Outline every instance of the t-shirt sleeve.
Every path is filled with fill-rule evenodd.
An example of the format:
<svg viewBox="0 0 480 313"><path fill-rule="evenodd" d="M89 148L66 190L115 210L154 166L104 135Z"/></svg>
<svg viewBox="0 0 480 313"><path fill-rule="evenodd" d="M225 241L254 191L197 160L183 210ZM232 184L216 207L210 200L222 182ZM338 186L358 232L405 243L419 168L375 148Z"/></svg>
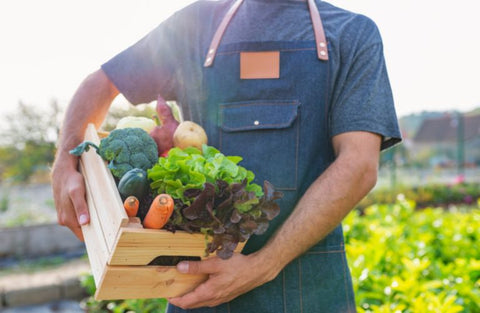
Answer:
<svg viewBox="0 0 480 313"><path fill-rule="evenodd" d="M348 37L349 45L345 45L348 49L344 50L342 62L339 67L339 71L332 94L333 98L331 104L331 136L350 131L366 131L376 133L383 137L381 149L387 148L401 141L401 136L396 115L393 98L385 63L383 51L383 45L377 29L373 22L368 21L368 27L362 28L364 36L356 36L356 41Z"/></svg>
<svg viewBox="0 0 480 313"><path fill-rule="evenodd" d="M175 40L175 15L163 22L143 38L102 65L103 70L112 82L131 104L148 103L156 99L160 93L164 99L170 100L174 100L175 95L174 84L175 78L174 65L177 61L176 59L174 46Z"/></svg>

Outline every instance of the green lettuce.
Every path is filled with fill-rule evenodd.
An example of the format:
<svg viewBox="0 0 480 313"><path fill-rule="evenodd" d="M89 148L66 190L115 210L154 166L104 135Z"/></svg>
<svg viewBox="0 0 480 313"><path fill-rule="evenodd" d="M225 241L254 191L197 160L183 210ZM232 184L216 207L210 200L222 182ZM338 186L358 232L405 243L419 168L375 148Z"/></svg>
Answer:
<svg viewBox="0 0 480 313"><path fill-rule="evenodd" d="M284 195L275 190L272 184L265 180L263 187L253 182L255 176L252 172L239 165L242 159L238 156L226 156L211 146L203 145L202 151L196 148L189 148L182 150L176 147L170 150L167 157L161 157L156 165L148 171L148 176L151 182L151 189L156 193L168 193L174 198L175 208L171 219L164 228L174 231L180 229L190 232L201 232L211 239L206 245L206 254L216 252L216 255L223 259L229 258L239 243L247 240L252 234L261 235L267 230L270 221L279 214L280 209L275 200L279 199Z"/></svg>
<svg viewBox="0 0 480 313"><path fill-rule="evenodd" d="M261 186L252 182L255 176L252 172L237 164L243 159L238 156L225 156L218 150L212 146L202 145L202 151L196 148L190 147L185 149L173 148L169 151L168 156L163 158L159 158L158 163L148 170L148 177L151 182L151 187L157 194L164 193L168 193L174 198L182 200L185 204L189 204L191 200L184 196L185 191L191 189L202 189L205 183L215 184L219 179L229 184L240 183L246 180L246 190L250 192L254 192L257 197L263 197L263 192Z"/></svg>

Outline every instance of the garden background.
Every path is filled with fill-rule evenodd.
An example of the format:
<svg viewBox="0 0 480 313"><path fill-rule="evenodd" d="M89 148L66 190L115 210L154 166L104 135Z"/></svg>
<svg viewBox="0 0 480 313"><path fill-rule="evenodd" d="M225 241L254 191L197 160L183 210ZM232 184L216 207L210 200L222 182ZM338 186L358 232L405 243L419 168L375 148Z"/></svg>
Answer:
<svg viewBox="0 0 480 313"><path fill-rule="evenodd" d="M461 136L428 142L419 141L432 123L448 120L476 121L477 110L467 113L451 112L426 112L404 116L400 120L404 140L402 144L382 153L377 187L345 218L344 226L347 254L353 276L358 312L480 312L480 251L477 243L480 238L480 215L479 134L465 136L467 131ZM25 103L19 103L17 110L3 118L0 152L0 225L2 229L26 227L56 222L56 214L51 193L49 174L63 109L55 100L45 110ZM59 253L29 257L22 255L3 255L0 264L0 277L20 272L32 273L61 266L76 260L86 262L85 251L79 253ZM158 312L165 304L165 300L94 301L89 295L94 291L93 281L87 270L76 278L81 282L85 295L73 299L91 312ZM106 131L113 128L120 117L129 115L150 116L155 112L153 104L137 106L113 107L103 127ZM454 128L460 124L448 123ZM2 303L7 309L9 303ZM452 131L444 127L445 132Z"/></svg>
<svg viewBox="0 0 480 313"><path fill-rule="evenodd" d="M348 258L353 276L358 312L480 312L480 258L478 250L480 210L480 101L478 95L478 74L480 70L480 42L478 38L480 2L470 0L438 1L328 0L333 4L370 17L377 23L383 39L385 57L404 139L401 145L382 153L377 187L346 218L344 225ZM81 81L104 62L143 36L171 14L195 0L160 1L156 0L86 0L79 2L56 0L0 1L0 37L3 43L0 52L0 84L2 88L0 106L0 313L42 312L75 313L87 309L91 312L163 312L164 300L97 302L88 296L93 288L84 246L66 229L57 225L49 178L58 132L66 105ZM152 115L152 104L132 109L121 96L116 99L105 128L110 129L121 115ZM64 299L73 300L65 307Z"/></svg>

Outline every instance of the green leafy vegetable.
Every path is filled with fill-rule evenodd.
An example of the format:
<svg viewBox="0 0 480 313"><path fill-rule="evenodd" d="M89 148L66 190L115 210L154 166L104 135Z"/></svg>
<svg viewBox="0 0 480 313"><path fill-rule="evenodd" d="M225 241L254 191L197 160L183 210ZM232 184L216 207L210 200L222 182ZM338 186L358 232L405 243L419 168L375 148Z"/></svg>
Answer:
<svg viewBox="0 0 480 313"><path fill-rule="evenodd" d="M238 156L225 156L212 146L204 145L202 151L192 147L184 149L172 148L169 152L167 157L163 158L159 158L158 163L148 171L148 176L151 182L151 188L158 193L169 193L173 198L180 199L186 204L190 204L190 199L183 194L187 189L202 189L205 183L215 184L217 180L222 180L229 184L247 181L246 187L247 191L252 191L260 198L263 194L262 187L253 183L254 173L237 164L243 159Z"/></svg>
<svg viewBox="0 0 480 313"><path fill-rule="evenodd" d="M175 200L175 209L170 222L166 228L171 230L182 229L191 232L202 232L211 238L206 247L206 254L215 252L220 258L227 259L232 255L239 242L244 242L253 234L262 235L268 228L269 221L278 215L280 208L275 201L283 196L280 192L274 190L274 186L265 180L263 188L253 182L254 174L250 171L237 164L243 159L237 156L225 156L216 149L210 146L204 145L202 151L195 148L182 149L172 148L166 158L160 158L158 163L148 171L148 176L151 182L151 189L159 193L169 193Z"/></svg>

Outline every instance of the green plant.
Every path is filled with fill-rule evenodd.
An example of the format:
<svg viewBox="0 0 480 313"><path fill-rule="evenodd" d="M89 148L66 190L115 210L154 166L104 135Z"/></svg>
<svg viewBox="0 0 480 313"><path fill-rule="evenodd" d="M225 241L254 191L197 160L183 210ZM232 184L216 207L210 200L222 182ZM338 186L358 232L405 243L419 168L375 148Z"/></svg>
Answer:
<svg viewBox="0 0 480 313"><path fill-rule="evenodd" d="M348 215L344 222L347 253L351 269L359 312L480 312L480 252L476 247L480 238L480 211L478 206L448 210L437 208L428 208L418 211L412 201L401 200L392 205L373 205L365 209L362 215L357 210Z"/></svg>
<svg viewBox="0 0 480 313"><path fill-rule="evenodd" d="M8 210L10 203L10 199L8 195L8 194L4 193L0 199L0 213L5 212Z"/></svg>
<svg viewBox="0 0 480 313"><path fill-rule="evenodd" d="M98 301L93 298L96 289L93 277L92 275L86 275L81 277L81 283L82 285L90 296L82 301L82 305L88 313L94 313L161 313L165 312L167 303L166 299L158 298L160 299L135 299L111 301Z"/></svg>
<svg viewBox="0 0 480 313"><path fill-rule="evenodd" d="M16 214L10 217L0 220L0 226L9 227L24 226L33 224L38 223L36 224L44 223L50 219L47 215L36 212L28 211L22 211L20 212L16 212Z"/></svg>
<svg viewBox="0 0 480 313"><path fill-rule="evenodd" d="M52 101L48 109L44 111L39 109L38 106L19 102L14 113L2 115L2 128L0 132L0 181L5 180L16 182L25 182L40 169L48 167L53 161L55 150L55 143L57 139L59 120L61 116L61 109L56 101Z"/></svg>
<svg viewBox="0 0 480 313"><path fill-rule="evenodd" d="M374 204L392 204L396 202L399 195L408 199L415 200L417 209L432 206L438 206L447 207L453 204L464 204L469 205L475 203L476 199L480 198L480 184L476 183L461 183L452 185L440 184L431 184L423 186L400 186L393 190L389 188L384 188L376 189L373 191L362 200L357 207L363 209Z"/></svg>
<svg viewBox="0 0 480 313"><path fill-rule="evenodd" d="M29 274L57 267L68 262L68 260L61 256L53 256L41 257L33 259L26 259L20 256L19 256L12 265L2 266L0 269L0 277L2 276L14 274Z"/></svg>

